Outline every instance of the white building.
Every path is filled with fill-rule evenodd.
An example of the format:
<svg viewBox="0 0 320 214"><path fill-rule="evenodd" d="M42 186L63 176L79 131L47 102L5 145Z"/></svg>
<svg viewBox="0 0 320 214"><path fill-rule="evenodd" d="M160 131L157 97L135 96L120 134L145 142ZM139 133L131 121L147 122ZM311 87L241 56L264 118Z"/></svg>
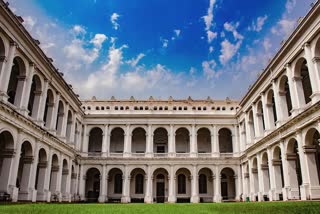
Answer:
<svg viewBox="0 0 320 214"><path fill-rule="evenodd" d="M136 202L196 202L235 200L248 198L253 201L276 200L305 200L320 199L320 25L320 1L314 5L292 34L285 42L255 83L240 102L229 100L175 100L170 97L168 100L156 100L151 97L147 100L136 100L132 97L128 100L91 100L81 101L39 47L39 41L33 39L22 25L23 19L14 15L5 3L1 0L0 5L0 199L8 193L13 201L77 201L81 200L105 202L109 201Z"/></svg>

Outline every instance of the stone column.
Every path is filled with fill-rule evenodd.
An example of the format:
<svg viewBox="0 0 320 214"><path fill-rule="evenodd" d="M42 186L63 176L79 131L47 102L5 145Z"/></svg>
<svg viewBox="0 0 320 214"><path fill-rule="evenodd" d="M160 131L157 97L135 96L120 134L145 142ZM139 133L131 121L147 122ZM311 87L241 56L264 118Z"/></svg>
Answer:
<svg viewBox="0 0 320 214"><path fill-rule="evenodd" d="M253 134L251 129L252 121L250 121L249 117L249 113L247 112L246 111L245 115L246 131L247 143L246 147L251 145L253 142L253 138L254 132Z"/></svg>
<svg viewBox="0 0 320 214"><path fill-rule="evenodd" d="M70 131L70 136L68 140L69 140L69 145L70 143L72 147L75 148L75 143L76 143L75 141L77 133L78 133L76 129L75 131L76 122L77 118L76 120L76 114L75 112L72 118L72 121Z"/></svg>
<svg viewBox="0 0 320 214"><path fill-rule="evenodd" d="M261 154L257 154L256 156L257 158L257 168L258 178L259 176L258 180L259 184L258 199L259 201L263 201L264 187L264 180L263 176L262 167Z"/></svg>
<svg viewBox="0 0 320 214"><path fill-rule="evenodd" d="M218 157L220 156L219 143L218 132L217 128L218 129L216 125L213 125L212 129L211 127L211 137L213 149L213 157Z"/></svg>
<svg viewBox="0 0 320 214"><path fill-rule="evenodd" d="M86 154L87 156L88 150L88 143L89 139L88 134L89 136L87 129L87 123L86 125L85 123L83 132L82 147L82 152Z"/></svg>
<svg viewBox="0 0 320 214"><path fill-rule="evenodd" d="M16 186L16 182L18 173L19 162L21 154L21 144L22 146L21 138L22 130L20 129L18 129L17 137L16 142L16 152L13 158L13 164L12 168L10 172L9 179L9 187L13 187L12 188L10 192L12 198L12 202L17 202L18 200L18 196L19 190Z"/></svg>
<svg viewBox="0 0 320 214"><path fill-rule="evenodd" d="M279 89L277 85L275 78L273 81L272 79L272 86L274 93L274 98L276 109L277 120L276 125L277 128L281 126L282 125L283 117L281 110L282 107L281 106L279 94Z"/></svg>
<svg viewBox="0 0 320 214"><path fill-rule="evenodd" d="M129 167L125 166L123 182L123 188L122 192L123 191L121 199L122 204L123 203L130 203L130 181L131 179L128 168Z"/></svg>
<svg viewBox="0 0 320 214"><path fill-rule="evenodd" d="M170 124L170 130L169 139L168 152L169 157L175 157L176 153L175 140L174 125L172 124Z"/></svg>
<svg viewBox="0 0 320 214"><path fill-rule="evenodd" d="M100 177L101 177L101 182L100 193L98 201L101 203L104 203L106 200L106 182L107 184L106 179L106 165L102 165L102 173Z"/></svg>
<svg viewBox="0 0 320 214"><path fill-rule="evenodd" d="M190 145L190 156L193 157L197 157L197 135L195 127L195 124L192 124L191 129L191 133L190 138L191 136Z"/></svg>
<svg viewBox="0 0 320 214"><path fill-rule="evenodd" d="M311 95L312 103L313 104L320 100L320 89L319 74L316 72L314 64L312 61L312 51L309 43L305 43L303 47L304 49L306 59L309 73L312 90L313 94Z"/></svg>
<svg viewBox="0 0 320 214"><path fill-rule="evenodd" d="M153 201L153 195L152 186L153 188L152 175L151 166L149 165L147 166L146 181L146 192L144 202L147 203L152 203Z"/></svg>
<svg viewBox="0 0 320 214"><path fill-rule="evenodd" d="M262 131L260 126L259 125L259 121L257 109L257 103L254 103L252 106L253 117L254 131L255 135L254 133L254 139L259 139L262 135Z"/></svg>
<svg viewBox="0 0 320 214"><path fill-rule="evenodd" d="M128 124L126 125L125 134L124 150L124 157L131 157L131 149L132 133L130 131L130 125Z"/></svg>
<svg viewBox="0 0 320 214"><path fill-rule="evenodd" d="M52 117L50 121L51 121L50 130L51 132L55 134L57 132L56 127L57 120L58 114L58 110L60 98L60 93L57 93L53 109Z"/></svg>
<svg viewBox="0 0 320 214"><path fill-rule="evenodd" d="M79 183L79 191L80 199L81 201L85 201L86 200L85 193L85 185L86 177L84 169L84 166L82 165L80 165Z"/></svg>
<svg viewBox="0 0 320 214"><path fill-rule="evenodd" d="M62 138L66 138L66 134L68 119L69 111L69 107L70 109L69 103L66 103L66 104L65 108L64 113L61 132L61 136Z"/></svg>
<svg viewBox="0 0 320 214"><path fill-rule="evenodd" d="M107 123L105 126L104 124L104 129L102 143L102 155L103 157L107 157L108 155L108 139L110 138L109 133L109 127Z"/></svg>
<svg viewBox="0 0 320 214"><path fill-rule="evenodd" d="M2 100L6 102L8 98L7 91L9 83L11 72L12 67L16 49L18 46L18 44L14 42L10 42L10 45L7 58L5 59L7 60L4 66L3 66L4 68L0 74L0 83L1 81L0 90L0 100Z"/></svg>
<svg viewBox="0 0 320 214"><path fill-rule="evenodd" d="M175 203L176 201L176 197L175 180L176 178L174 170L174 166L172 165L170 166L169 179L169 193L168 202L171 203Z"/></svg>
<svg viewBox="0 0 320 214"><path fill-rule="evenodd" d="M270 201L277 200L276 192L277 188L276 177L276 173L282 173L275 170L275 166L277 166L278 162L272 158L272 152L271 148L268 148L267 151L268 158L269 174L270 183L269 194L269 199ZM281 163L280 164L281 166Z"/></svg>
<svg viewBox="0 0 320 214"><path fill-rule="evenodd" d="M38 124L43 127L44 125L44 121L43 121L45 110L47 96L47 92L49 84L49 80L47 79L45 79L44 84L42 91L42 92L39 104L39 109L37 117Z"/></svg>
<svg viewBox="0 0 320 214"><path fill-rule="evenodd" d="M147 135L146 150L146 157L153 157L153 140L152 125L150 124L148 124Z"/></svg>
<svg viewBox="0 0 320 214"><path fill-rule="evenodd" d="M216 165L215 176L215 190L216 190L215 193L215 200L213 201L217 202L221 202L222 201L221 192L221 175L219 169L218 165L217 167Z"/></svg>
<svg viewBox="0 0 320 214"><path fill-rule="evenodd" d="M286 74L288 78L288 82L290 93L291 100L292 104L292 108L291 112L293 117L297 115L299 113L298 96L297 91L295 89L295 85L293 80L294 76L294 71L292 69L291 64L287 63L285 66L286 72Z"/></svg>
<svg viewBox="0 0 320 214"><path fill-rule="evenodd" d="M261 99L263 111L263 115L262 115L264 120L265 126L265 130L266 134L270 133L271 129L271 127L274 127L271 124L271 119L269 119L273 117L274 116L269 114L271 113L270 111L267 104L267 97L265 93L261 93Z"/></svg>
<svg viewBox="0 0 320 214"><path fill-rule="evenodd" d="M26 84L25 84L21 99L21 103L20 103L19 107L21 110L23 115L26 116L27 116L29 112L28 111L28 104L30 96L31 87L33 78L34 72L36 65L32 62L30 62L29 65L28 70L28 74L26 78ZM26 68L27 70L27 65ZM36 117L35 118L36 120Z"/></svg>
<svg viewBox="0 0 320 214"><path fill-rule="evenodd" d="M0 176L1 180L0 185L0 192L6 192L10 193L10 191L9 187L11 174L13 173L14 169L14 162L16 154L16 151L13 149L4 149L6 150L2 150L2 168L0 172L1 173Z"/></svg>
<svg viewBox="0 0 320 214"><path fill-rule="evenodd" d="M234 127L234 132L233 147L233 153L239 153L240 149L239 134L239 129L238 125L235 124Z"/></svg>
<svg viewBox="0 0 320 214"><path fill-rule="evenodd" d="M198 176L197 167L198 166L194 165L192 167L192 178L191 183L192 181L191 186L191 203L199 203L200 199L199 197L198 182Z"/></svg>
<svg viewBox="0 0 320 214"><path fill-rule="evenodd" d="M72 171L72 160L70 159L68 159L68 172L66 182L66 201L71 202L71 196L72 198L71 189Z"/></svg>
<svg viewBox="0 0 320 214"><path fill-rule="evenodd" d="M39 159L39 143L41 143L37 141L35 145L34 156L34 160L31 167L30 177L29 182L30 198L32 202L36 202L37 198L36 180L37 175L37 171Z"/></svg>
<svg viewBox="0 0 320 214"><path fill-rule="evenodd" d="M50 184L50 180L52 167L52 151L50 148L48 156L48 162L45 174L44 183L44 200L48 202L52 201L51 200Z"/></svg>

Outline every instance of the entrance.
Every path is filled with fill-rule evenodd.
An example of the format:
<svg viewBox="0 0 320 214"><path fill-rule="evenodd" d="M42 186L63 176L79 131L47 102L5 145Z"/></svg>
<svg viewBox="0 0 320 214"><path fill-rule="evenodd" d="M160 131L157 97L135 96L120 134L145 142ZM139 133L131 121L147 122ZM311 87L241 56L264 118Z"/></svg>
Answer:
<svg viewBox="0 0 320 214"><path fill-rule="evenodd" d="M157 190L156 193L156 199L157 203L164 203L165 189L165 183L163 182L157 182L156 189Z"/></svg>

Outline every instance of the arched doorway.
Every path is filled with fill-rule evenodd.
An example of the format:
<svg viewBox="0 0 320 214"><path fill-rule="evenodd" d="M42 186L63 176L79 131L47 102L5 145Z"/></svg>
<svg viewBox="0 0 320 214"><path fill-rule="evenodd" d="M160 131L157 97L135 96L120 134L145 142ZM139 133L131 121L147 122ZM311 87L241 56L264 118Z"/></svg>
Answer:
<svg viewBox="0 0 320 214"><path fill-rule="evenodd" d="M132 153L136 153L140 154L145 153L146 149L146 131L142 128L139 127L139 128L134 129L132 133L132 138L131 151Z"/></svg>
<svg viewBox="0 0 320 214"><path fill-rule="evenodd" d="M198 173L198 188L199 192L200 202L212 202L214 197L214 182L213 175L212 171L208 168L202 168Z"/></svg>
<svg viewBox="0 0 320 214"><path fill-rule="evenodd" d="M103 132L101 128L96 127L96 128L91 129L91 130L89 134L88 153L92 156L93 155L97 156L101 155L102 148Z"/></svg>
<svg viewBox="0 0 320 214"><path fill-rule="evenodd" d="M154 153L156 153L155 155L161 154L165 154L168 153L168 133L166 129L164 128L158 128L154 131L153 140L154 147L153 149Z"/></svg>
<svg viewBox="0 0 320 214"><path fill-rule="evenodd" d="M220 153L232 153L233 151L233 149L232 134L230 130L226 128L221 128L218 133L219 137L219 145Z"/></svg>
<svg viewBox="0 0 320 214"><path fill-rule="evenodd" d="M176 173L176 191L177 203L183 203L187 202L188 203L190 202L191 192L191 173L188 169L184 168L180 168Z"/></svg>
<svg viewBox="0 0 320 214"><path fill-rule="evenodd" d="M176 132L175 139L176 153L189 153L190 151L190 137L188 129L184 128L179 128Z"/></svg>
<svg viewBox="0 0 320 214"><path fill-rule="evenodd" d="M145 172L144 170L140 168L133 169L130 175L131 178L130 183L130 194L131 202L136 203L143 203L144 201L146 185L145 182Z"/></svg>
<svg viewBox="0 0 320 214"><path fill-rule="evenodd" d="M86 198L87 202L98 202L98 200L100 193L100 171L96 168L91 168L87 171L86 176L86 191L85 189L86 194Z"/></svg>
<svg viewBox="0 0 320 214"><path fill-rule="evenodd" d="M116 127L118 128L114 128L111 132L110 139L110 153L123 153L124 149L124 132L122 128Z"/></svg>
<svg viewBox="0 0 320 214"><path fill-rule="evenodd" d="M202 128L197 131L197 141L198 153L211 153L211 134L208 128Z"/></svg>
<svg viewBox="0 0 320 214"><path fill-rule="evenodd" d="M301 198L300 185L302 185L302 178L300 160L298 148L298 142L293 138L288 141L288 142L286 154L286 159L288 163L288 177L290 189L289 188L288 199L291 200L296 200Z"/></svg>
<svg viewBox="0 0 320 214"><path fill-rule="evenodd" d="M25 141L21 146L21 153L19 163L17 180L16 181L16 185L19 190L18 200L25 201L30 200L28 196L29 196L30 187L29 186L29 182L31 173L31 169L33 160L33 152L31 143L27 141Z"/></svg>
<svg viewBox="0 0 320 214"><path fill-rule="evenodd" d="M14 141L13 137L11 133L7 131L3 131L0 135L0 191L3 192L9 193L9 183L10 183L9 179L9 175L13 164L14 150Z"/></svg>
<svg viewBox="0 0 320 214"><path fill-rule="evenodd" d="M234 171L230 168L224 168L221 172L221 192L222 200L226 201L235 200L236 192L235 179L235 175Z"/></svg>
<svg viewBox="0 0 320 214"><path fill-rule="evenodd" d="M153 195L154 201L156 201L158 203L163 203L168 201L168 186L169 188L168 179L168 172L166 169L162 168L159 168L155 170L153 174L153 189L156 191L153 191Z"/></svg>
<svg viewBox="0 0 320 214"><path fill-rule="evenodd" d="M120 202L123 194L123 173L120 169L116 168L114 168L110 170L108 174L108 201L111 202Z"/></svg>
<svg viewBox="0 0 320 214"><path fill-rule="evenodd" d="M47 154L45 150L46 149L41 148L39 151L38 156L38 162L36 175L36 179L35 188L37 191L37 201L46 201L45 184L45 180L47 168Z"/></svg>

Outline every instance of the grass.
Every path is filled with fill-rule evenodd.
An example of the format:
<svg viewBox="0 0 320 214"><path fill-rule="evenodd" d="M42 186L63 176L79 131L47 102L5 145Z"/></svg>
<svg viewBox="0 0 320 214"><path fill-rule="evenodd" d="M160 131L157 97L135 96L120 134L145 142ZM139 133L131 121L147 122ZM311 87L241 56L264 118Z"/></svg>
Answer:
<svg viewBox="0 0 320 214"><path fill-rule="evenodd" d="M257 202L241 203L222 203L184 204L56 204L37 203L23 204L0 204L0 213L10 214L15 213L26 214L30 213L35 214L47 214L54 213L58 214L71 213L81 214L98 213L107 213L105 214L114 213L118 214L129 213L134 213L141 214L145 213L152 214L150 213L180 214L213 213L278 213L284 213L288 214L299 213L320 213L320 202L312 201L314 202L265 202L261 203Z"/></svg>

